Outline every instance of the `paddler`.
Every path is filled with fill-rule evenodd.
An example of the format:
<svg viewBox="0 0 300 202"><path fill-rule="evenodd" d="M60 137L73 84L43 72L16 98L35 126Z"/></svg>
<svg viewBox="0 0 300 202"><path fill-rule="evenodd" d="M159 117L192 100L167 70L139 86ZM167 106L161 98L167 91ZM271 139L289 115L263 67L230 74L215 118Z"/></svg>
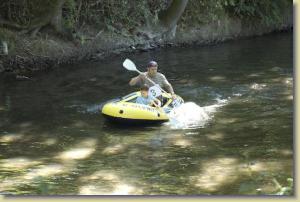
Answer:
<svg viewBox="0 0 300 202"><path fill-rule="evenodd" d="M135 77L130 80L129 85L131 86L138 85L142 86L145 84L146 84L151 87L154 84L149 81L148 81L146 77L147 77L153 81L157 84L162 88L172 95L172 98L176 98L172 85L169 83L165 76L161 73L157 72L158 66L157 62L153 61L150 61L147 66L147 72L144 72L138 76Z"/></svg>

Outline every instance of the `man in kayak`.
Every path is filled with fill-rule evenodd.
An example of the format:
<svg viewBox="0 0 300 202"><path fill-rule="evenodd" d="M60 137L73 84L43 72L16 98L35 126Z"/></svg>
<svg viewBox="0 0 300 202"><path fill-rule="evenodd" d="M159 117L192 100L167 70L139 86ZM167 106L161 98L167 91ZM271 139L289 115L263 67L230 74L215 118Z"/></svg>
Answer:
<svg viewBox="0 0 300 202"><path fill-rule="evenodd" d="M146 84L145 84L140 88L141 96L137 97L136 102L136 103L140 104L149 105L154 105L156 107L160 107L161 103L159 100L149 95L149 86Z"/></svg>
<svg viewBox="0 0 300 202"><path fill-rule="evenodd" d="M150 87L154 85L147 79L147 77L150 79L155 83L159 85L172 95L173 98L177 97L176 96L175 94L172 86L168 81L165 76L161 73L157 72L158 66L157 62L153 61L148 62L147 71L142 74L131 79L129 83L130 86L147 84Z"/></svg>

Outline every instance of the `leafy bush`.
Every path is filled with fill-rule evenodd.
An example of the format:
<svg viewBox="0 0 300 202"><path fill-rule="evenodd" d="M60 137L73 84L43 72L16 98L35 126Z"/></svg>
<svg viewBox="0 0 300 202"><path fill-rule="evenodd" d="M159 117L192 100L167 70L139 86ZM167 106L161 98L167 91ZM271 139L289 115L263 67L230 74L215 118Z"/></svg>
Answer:
<svg viewBox="0 0 300 202"><path fill-rule="evenodd" d="M190 0L184 13L179 24L183 27L189 26L197 24L203 24L211 22L223 18L224 14L228 15L232 17L236 17L247 20L258 20L267 25L276 23L280 23L283 13L287 7L291 5L293 1L287 0L278 0L274 1L270 0L261 0L257 1L247 0Z"/></svg>
<svg viewBox="0 0 300 202"><path fill-rule="evenodd" d="M223 5L226 10L230 15L237 16L243 18L251 19L256 18L260 20L267 25L276 23L280 22L282 16L284 11L287 6L291 5L292 1L288 0L275 0L277 1L267 0L254 1L246 0L225 0Z"/></svg>
<svg viewBox="0 0 300 202"><path fill-rule="evenodd" d="M166 1L152 0L145 1L135 0L109 0L111 1L103 0L88 0L84 1L78 0L68 0L65 6L64 13L64 17L68 23L68 25L79 26L84 23L101 26L105 25L107 29L120 29L124 28L129 29L133 28L137 26L144 25L148 19L154 19L157 14L162 8L166 7Z"/></svg>
<svg viewBox="0 0 300 202"><path fill-rule="evenodd" d="M157 22L159 12L167 8L171 0L81 0L66 0L62 10L63 18L63 24L66 29L76 29L86 24L95 26L97 29L104 28L113 32L123 30L132 30L137 27ZM180 27L182 28L205 24L222 18L226 15L247 20L259 20L264 24L280 23L283 13L288 6L293 2L289 0L261 0L257 1L247 0L189 0L186 8L180 21ZM33 23L37 23L49 18L49 14L60 0L2 0L0 6L0 19L4 19L22 26L28 26Z"/></svg>

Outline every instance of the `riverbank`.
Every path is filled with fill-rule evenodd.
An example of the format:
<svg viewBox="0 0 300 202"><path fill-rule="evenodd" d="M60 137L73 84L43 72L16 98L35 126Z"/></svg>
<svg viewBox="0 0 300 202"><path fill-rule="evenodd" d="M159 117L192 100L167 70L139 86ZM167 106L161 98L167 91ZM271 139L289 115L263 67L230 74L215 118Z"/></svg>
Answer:
<svg viewBox="0 0 300 202"><path fill-rule="evenodd" d="M175 46L202 45L219 43L228 40L262 35L274 32L293 30L293 18L292 9L287 9L284 15L275 23L266 24L260 20L252 21L226 15L221 18L204 23L197 24L194 26L179 23L176 31L176 35L172 38L157 34L154 31L144 27L140 29L135 30L131 33L127 31L114 29L112 30L101 29L100 31L94 27L89 25L83 26L77 30L76 34L70 39L60 35L47 28L42 30L35 36L20 34L7 29L2 29L2 32L6 32L6 36L11 36L8 40L14 41L13 46L13 53L6 55L0 55L0 73L7 73L15 75L28 75L34 71L42 70L59 67L62 64L70 64L85 60L93 60L97 61L113 55L132 52L140 52L149 51L157 48Z"/></svg>

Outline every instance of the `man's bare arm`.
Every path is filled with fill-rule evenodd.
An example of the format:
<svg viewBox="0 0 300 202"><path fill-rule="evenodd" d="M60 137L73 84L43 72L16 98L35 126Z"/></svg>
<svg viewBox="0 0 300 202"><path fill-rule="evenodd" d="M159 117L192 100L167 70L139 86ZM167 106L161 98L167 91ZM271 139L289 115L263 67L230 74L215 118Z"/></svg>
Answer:
<svg viewBox="0 0 300 202"><path fill-rule="evenodd" d="M137 76L131 79L129 83L130 86L134 86L135 85L139 82L141 78L140 79L140 75L138 76Z"/></svg>
<svg viewBox="0 0 300 202"><path fill-rule="evenodd" d="M172 86L168 81L165 76L163 76L164 80L163 84L164 82L164 85L165 89L166 87L167 92L171 93L172 95L175 94Z"/></svg>
<svg viewBox="0 0 300 202"><path fill-rule="evenodd" d="M167 91L173 95L174 93L175 95L172 85L169 83L165 85L167 89Z"/></svg>

